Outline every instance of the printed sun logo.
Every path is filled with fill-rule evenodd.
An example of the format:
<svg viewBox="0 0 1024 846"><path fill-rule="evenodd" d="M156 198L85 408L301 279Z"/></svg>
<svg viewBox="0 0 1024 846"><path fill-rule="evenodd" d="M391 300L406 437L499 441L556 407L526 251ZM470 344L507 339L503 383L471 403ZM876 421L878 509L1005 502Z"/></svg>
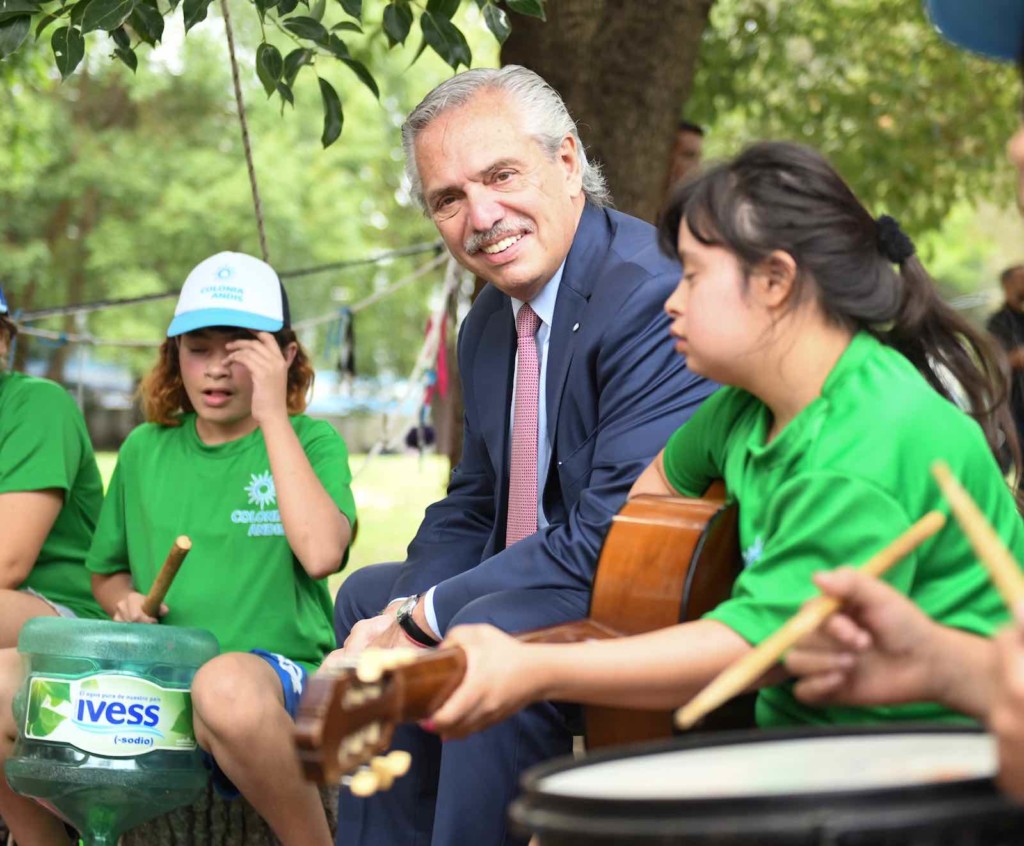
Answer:
<svg viewBox="0 0 1024 846"><path fill-rule="evenodd" d="M251 481L245 488L249 503L258 506L261 510L276 502L276 492L274 483L270 472L266 471L259 474L251 474Z"/></svg>

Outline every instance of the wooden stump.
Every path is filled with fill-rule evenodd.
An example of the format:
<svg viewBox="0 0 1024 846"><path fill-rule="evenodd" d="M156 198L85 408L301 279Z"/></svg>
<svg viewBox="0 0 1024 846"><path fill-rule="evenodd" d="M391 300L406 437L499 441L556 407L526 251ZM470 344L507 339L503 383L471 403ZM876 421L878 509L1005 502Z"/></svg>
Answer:
<svg viewBox="0 0 1024 846"><path fill-rule="evenodd" d="M154 819L126 833L121 840L122 846L275 846L279 843L268 826L244 799L229 801L221 798L209 784L206 790L194 804L177 809ZM321 788L321 796L332 835L337 831L338 787Z"/></svg>

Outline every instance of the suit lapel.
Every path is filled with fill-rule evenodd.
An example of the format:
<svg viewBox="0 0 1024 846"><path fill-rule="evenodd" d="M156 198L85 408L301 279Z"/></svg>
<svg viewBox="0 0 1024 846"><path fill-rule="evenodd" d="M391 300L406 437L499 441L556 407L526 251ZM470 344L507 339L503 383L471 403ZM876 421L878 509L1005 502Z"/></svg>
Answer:
<svg viewBox="0 0 1024 846"><path fill-rule="evenodd" d="M498 479L504 475L506 460L510 403L515 346L514 328L511 304L506 296L502 301L502 305L491 314L485 328L485 336L492 351L492 355L480 356L474 363L474 386L479 402L479 411L482 430L480 434L486 445Z"/></svg>
<svg viewBox="0 0 1024 846"><path fill-rule="evenodd" d="M585 315L586 308L602 265L610 236L608 218L602 210L588 203L585 207L571 248L567 258L557 297L548 349L548 362L546 376L547 435L549 444L554 446L560 408L566 380Z"/></svg>

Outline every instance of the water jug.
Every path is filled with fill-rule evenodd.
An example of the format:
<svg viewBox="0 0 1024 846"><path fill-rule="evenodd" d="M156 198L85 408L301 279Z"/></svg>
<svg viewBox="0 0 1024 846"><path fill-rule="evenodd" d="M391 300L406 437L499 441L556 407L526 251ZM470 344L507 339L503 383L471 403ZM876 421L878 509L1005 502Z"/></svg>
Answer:
<svg viewBox="0 0 1024 846"><path fill-rule="evenodd" d="M188 628L47 617L30 620L21 630L18 645L27 675L13 703L19 734L4 771L13 789L42 802L78 829L89 846L113 846L123 831L196 799L208 779L193 735L190 684L199 667L219 653L218 641L210 632Z"/></svg>

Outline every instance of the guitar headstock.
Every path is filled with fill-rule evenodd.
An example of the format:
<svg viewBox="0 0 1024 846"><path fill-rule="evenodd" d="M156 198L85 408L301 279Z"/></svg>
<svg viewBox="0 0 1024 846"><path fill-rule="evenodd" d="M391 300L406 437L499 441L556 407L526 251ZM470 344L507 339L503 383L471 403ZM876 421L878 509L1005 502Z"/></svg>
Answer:
<svg viewBox="0 0 1024 846"><path fill-rule="evenodd" d="M391 671L413 659L413 653L404 650L368 651L354 662L338 662L324 667L309 680L296 717L295 740L306 778L321 783L336 783L344 775L353 773L363 766L370 766L369 772L383 772L374 758L389 747L396 724L402 719L403 679ZM361 783L369 782L364 775Z"/></svg>

